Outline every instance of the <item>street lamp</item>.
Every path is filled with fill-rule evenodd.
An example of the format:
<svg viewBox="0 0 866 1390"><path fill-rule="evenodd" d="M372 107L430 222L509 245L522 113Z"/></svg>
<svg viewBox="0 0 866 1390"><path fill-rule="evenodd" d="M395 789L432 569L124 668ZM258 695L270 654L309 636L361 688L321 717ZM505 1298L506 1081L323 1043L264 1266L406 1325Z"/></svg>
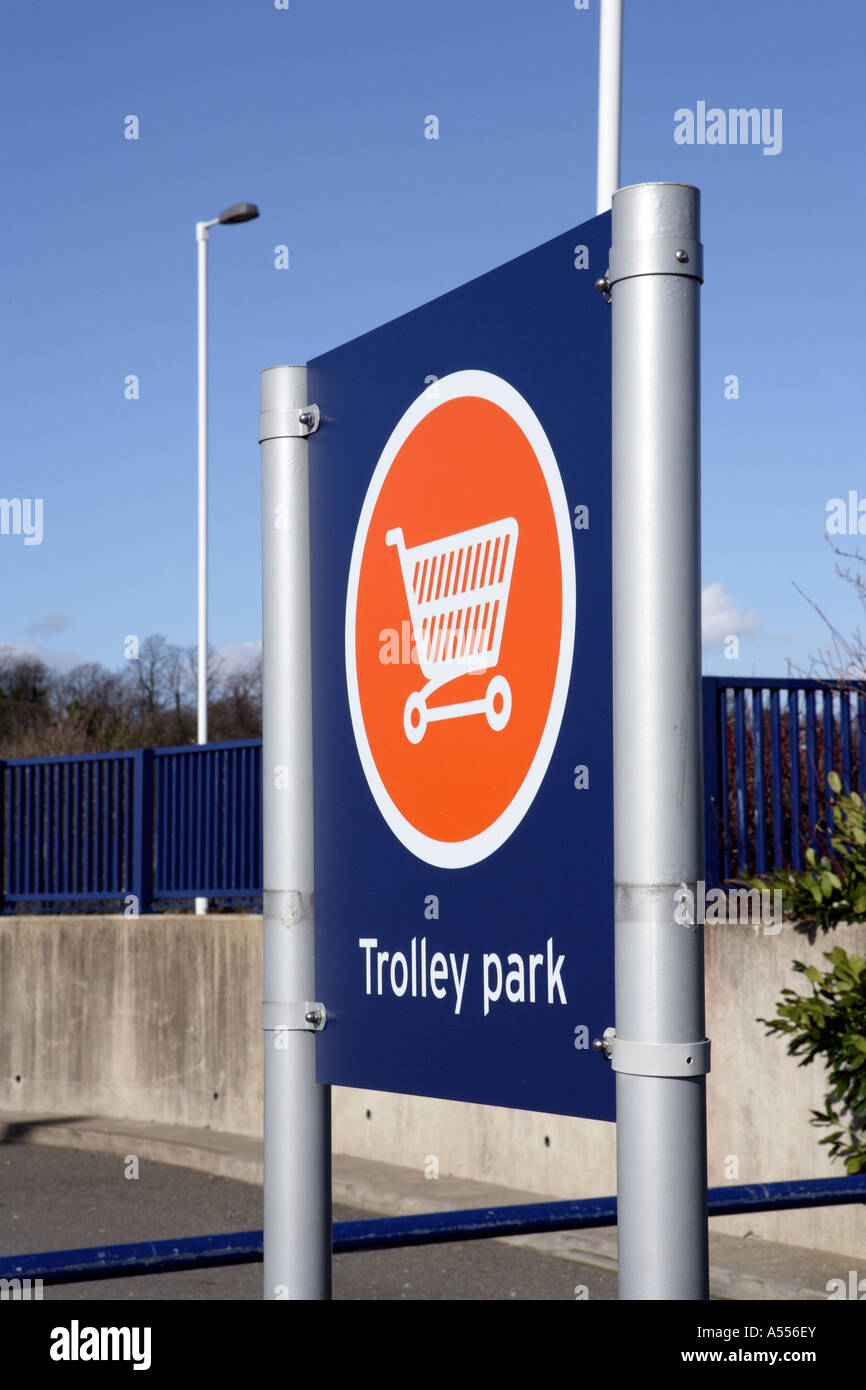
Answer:
<svg viewBox="0 0 866 1390"><path fill-rule="evenodd" d="M207 685L207 247L210 227L219 224L229 225L256 219L259 215L258 207L250 203L238 203L221 212L217 218L196 223L196 239L198 247L198 561L198 661L197 684L197 743L206 744L208 736ZM207 913L208 898L197 897L195 901L196 914Z"/></svg>

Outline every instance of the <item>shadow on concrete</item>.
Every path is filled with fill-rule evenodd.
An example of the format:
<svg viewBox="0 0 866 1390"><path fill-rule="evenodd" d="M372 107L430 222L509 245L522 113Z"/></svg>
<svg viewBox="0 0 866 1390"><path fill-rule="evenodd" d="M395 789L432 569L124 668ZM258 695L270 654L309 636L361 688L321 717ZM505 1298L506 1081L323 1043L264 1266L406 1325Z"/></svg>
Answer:
<svg viewBox="0 0 866 1390"><path fill-rule="evenodd" d="M0 1145L26 1142L28 1135L34 1130L55 1126L63 1126L93 1120L95 1116L89 1115L72 1115L74 1116L47 1117L43 1118L35 1117L24 1122L19 1121L6 1124L0 1123Z"/></svg>

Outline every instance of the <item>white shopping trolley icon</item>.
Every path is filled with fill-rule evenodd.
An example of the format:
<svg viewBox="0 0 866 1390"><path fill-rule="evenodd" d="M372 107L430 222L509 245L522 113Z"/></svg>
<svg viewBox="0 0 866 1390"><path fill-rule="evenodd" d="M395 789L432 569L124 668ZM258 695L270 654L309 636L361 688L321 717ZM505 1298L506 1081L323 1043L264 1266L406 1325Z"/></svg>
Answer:
<svg viewBox="0 0 866 1390"><path fill-rule="evenodd" d="M498 661L518 535L518 522L510 517L413 547L406 547L401 527L386 533L386 544L397 546L419 662L427 683L422 690L411 693L404 707L404 731L411 744L422 741L428 722L484 713L491 728L498 731L507 725L512 707L511 689L503 676L495 676L488 685L483 698L430 708L425 701L430 694L457 677L494 668Z"/></svg>

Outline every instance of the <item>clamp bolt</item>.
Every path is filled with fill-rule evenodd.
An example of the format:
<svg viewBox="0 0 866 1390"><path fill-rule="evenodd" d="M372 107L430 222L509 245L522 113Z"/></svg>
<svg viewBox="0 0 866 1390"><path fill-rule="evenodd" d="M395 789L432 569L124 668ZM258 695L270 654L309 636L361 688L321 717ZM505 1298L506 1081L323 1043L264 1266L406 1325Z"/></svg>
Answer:
<svg viewBox="0 0 866 1390"><path fill-rule="evenodd" d="M615 1028L609 1027L604 1032L603 1037L594 1039L592 1043L593 1050L602 1054L607 1060L611 1060L613 1048L613 1041L615 1037Z"/></svg>

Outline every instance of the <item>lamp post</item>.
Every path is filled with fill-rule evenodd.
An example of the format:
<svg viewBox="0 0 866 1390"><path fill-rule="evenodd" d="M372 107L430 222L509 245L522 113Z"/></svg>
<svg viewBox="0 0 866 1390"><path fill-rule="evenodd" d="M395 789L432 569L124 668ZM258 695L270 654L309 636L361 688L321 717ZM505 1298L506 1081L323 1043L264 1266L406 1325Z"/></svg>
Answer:
<svg viewBox="0 0 866 1390"><path fill-rule="evenodd" d="M238 203L223 211L217 218L196 223L196 238L198 249L198 549L198 658L197 681L197 741L199 745L207 743L208 733L207 688L207 248L210 227L219 224L232 224L253 220L259 216L258 208L250 203ZM194 900L196 914L207 913L208 898L198 897Z"/></svg>

